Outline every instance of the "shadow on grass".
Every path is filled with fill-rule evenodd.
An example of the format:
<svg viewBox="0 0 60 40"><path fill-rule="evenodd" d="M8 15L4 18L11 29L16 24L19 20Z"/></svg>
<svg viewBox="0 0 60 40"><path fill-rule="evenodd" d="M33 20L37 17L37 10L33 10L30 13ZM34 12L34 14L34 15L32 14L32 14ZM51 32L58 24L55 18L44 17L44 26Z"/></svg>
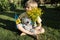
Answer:
<svg viewBox="0 0 60 40"><path fill-rule="evenodd" d="M60 9L56 8L45 8L47 7L43 8L44 12L44 14L42 16L42 21L43 19L42 24L48 27L51 27L56 29L60 29L60 10L59 12Z"/></svg>
<svg viewBox="0 0 60 40"><path fill-rule="evenodd" d="M19 35L21 33L17 28L15 22L13 21L8 20L0 19L0 23L4 23L2 24L0 24L0 28L1 27L8 30L15 32Z"/></svg>
<svg viewBox="0 0 60 40"><path fill-rule="evenodd" d="M25 10L21 10L17 9L15 11L7 12L0 12L0 15L4 15L7 16L14 18L16 13L18 15L19 15L24 12L25 12Z"/></svg>
<svg viewBox="0 0 60 40"><path fill-rule="evenodd" d="M2 23L4 23L2 25L0 24L0 28L1 27L8 30L15 32L19 35L20 35L21 31L18 30L16 26L15 22L7 19L8 20L2 19L0 17L0 23ZM15 14L19 15L25 11L23 10L19 10L17 9L13 12L0 12L0 15L7 16L13 18L15 18ZM2 16L2 18L3 18L3 17Z"/></svg>

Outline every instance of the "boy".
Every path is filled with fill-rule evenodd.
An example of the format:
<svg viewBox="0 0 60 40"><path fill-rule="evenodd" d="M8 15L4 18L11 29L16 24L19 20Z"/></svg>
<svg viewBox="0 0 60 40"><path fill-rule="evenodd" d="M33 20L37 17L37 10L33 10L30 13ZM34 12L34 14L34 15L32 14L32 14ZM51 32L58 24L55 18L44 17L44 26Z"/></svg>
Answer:
<svg viewBox="0 0 60 40"><path fill-rule="evenodd" d="M42 33L46 32L45 31L44 28L41 27L41 21L42 21L40 17L38 16L36 21L37 23L37 24L33 29L33 25L30 23L32 23L31 18L29 18L26 12L24 13L22 13L16 21L17 27L17 29L23 32L21 35L21 36L26 34L31 35L36 35ZM38 4L34 1L27 1L26 6L25 4L26 8L25 7L26 11L31 10L33 9L31 8L37 8L38 6ZM21 19L21 23L20 21ZM18 21L17 22L17 20L18 20Z"/></svg>

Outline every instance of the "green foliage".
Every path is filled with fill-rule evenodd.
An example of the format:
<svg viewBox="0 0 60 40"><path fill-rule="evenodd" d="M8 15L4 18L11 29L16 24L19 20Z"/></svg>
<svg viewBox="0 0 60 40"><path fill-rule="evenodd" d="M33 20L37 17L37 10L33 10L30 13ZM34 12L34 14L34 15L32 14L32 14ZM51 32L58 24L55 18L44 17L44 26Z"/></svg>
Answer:
<svg viewBox="0 0 60 40"><path fill-rule="evenodd" d="M14 3L13 3L16 7L17 8L21 8L22 7L21 4L21 0L14 0Z"/></svg>
<svg viewBox="0 0 60 40"><path fill-rule="evenodd" d="M7 0L0 0L0 11L6 11L18 9L22 8L21 4L21 0L9 0L11 1ZM14 2L11 2L12 1Z"/></svg>
<svg viewBox="0 0 60 40"><path fill-rule="evenodd" d="M5 10L6 11L10 10L10 8L8 0L0 0L0 4L1 10Z"/></svg>
<svg viewBox="0 0 60 40"><path fill-rule="evenodd" d="M0 0L0 11L7 11L11 10L20 9L24 7L25 7L25 5L26 1L29 1L27 0ZM52 0L46 0L50 2ZM59 2L59 1L58 0L58 2Z"/></svg>

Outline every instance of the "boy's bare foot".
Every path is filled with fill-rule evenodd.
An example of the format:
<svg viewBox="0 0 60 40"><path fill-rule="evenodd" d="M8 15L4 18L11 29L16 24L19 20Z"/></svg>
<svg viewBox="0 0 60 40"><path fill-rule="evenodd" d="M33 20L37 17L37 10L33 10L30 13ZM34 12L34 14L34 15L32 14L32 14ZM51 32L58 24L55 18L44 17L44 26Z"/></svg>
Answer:
<svg viewBox="0 0 60 40"><path fill-rule="evenodd" d="M27 34L25 33L21 33L20 36L25 36Z"/></svg>

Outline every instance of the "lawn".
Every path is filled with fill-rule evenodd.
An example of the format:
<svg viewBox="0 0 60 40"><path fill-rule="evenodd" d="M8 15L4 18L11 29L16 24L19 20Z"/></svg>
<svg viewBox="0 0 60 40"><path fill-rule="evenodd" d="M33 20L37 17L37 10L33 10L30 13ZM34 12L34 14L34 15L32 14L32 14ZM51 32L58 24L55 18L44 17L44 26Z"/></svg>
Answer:
<svg viewBox="0 0 60 40"><path fill-rule="evenodd" d="M20 36L19 34L19 30L17 30L15 23L15 14L17 14L17 15L22 13L23 12L25 11L23 10L19 10L15 11L12 11L0 12L0 40L33 40L33 38L27 35L25 36ZM54 8L48 8L44 7L44 9L43 7L44 13L41 18L42 18L42 22L43 26L45 29L45 33L44 34L40 34L39 37L40 40L60 40L60 10L59 12L60 9Z"/></svg>

